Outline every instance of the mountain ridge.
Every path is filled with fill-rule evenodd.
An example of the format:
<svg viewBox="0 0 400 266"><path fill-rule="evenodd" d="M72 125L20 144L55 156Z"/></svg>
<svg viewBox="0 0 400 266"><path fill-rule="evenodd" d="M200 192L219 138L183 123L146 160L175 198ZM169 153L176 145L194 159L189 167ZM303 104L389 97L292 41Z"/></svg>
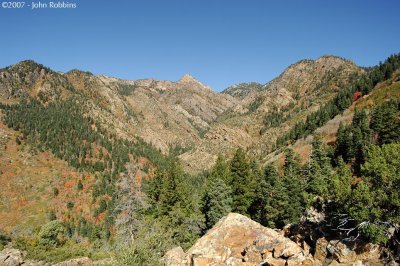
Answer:
<svg viewBox="0 0 400 266"><path fill-rule="evenodd" d="M288 70L302 63L309 62L316 62L321 61L327 59L332 59L339 60L356 65L353 61L339 56L333 55L323 55L315 59L302 59L290 65L283 70L281 74L269 81L265 83L261 83L256 81L252 81L241 83L233 84L219 92L214 90L210 87L205 85L200 81L188 73L183 74L177 81L169 80L163 80L155 78L147 77L149 78L129 79L125 79L114 76L110 76L103 74L94 74L90 71L83 70L74 68L65 72L53 70L51 68L32 59L22 60L13 64L0 68L0 72L4 70L11 69L14 67L23 66L28 66L33 67L40 68L60 74L67 75L68 73L79 72L91 75L91 76L111 78L112 79L117 79L123 81L134 81L149 80L169 82L178 82L182 81L191 82L196 82L201 84L204 86L208 87L212 90L217 93L224 93L228 94L227 90L232 87L236 87L242 84L244 85L247 84L261 85L263 88L267 87L269 83L280 77Z"/></svg>
<svg viewBox="0 0 400 266"><path fill-rule="evenodd" d="M279 76L266 84L252 83L242 83L231 86L233 93L229 95L229 89L218 93L186 73L179 81L171 81L152 79L127 80L101 75L94 75L90 72L73 69L65 73L61 74L31 60L23 61L0 70L0 94L9 101L18 101L18 97L38 97L42 102L57 101L78 93L87 99L87 115L100 122L114 134L129 139L138 136L166 153L174 146L181 146L185 152L180 156L188 170L196 171L210 167L220 152L230 153L238 146L247 149L258 156L263 156L261 150L271 149L273 137L268 136L270 131L274 135L275 129L264 129L263 116L274 108L283 109L292 104L291 108L303 108L311 103L315 106L331 97L350 80L350 76L363 72L354 63L335 56L324 56L314 60L302 60L290 66ZM18 87L17 91L6 92L10 87Z"/></svg>

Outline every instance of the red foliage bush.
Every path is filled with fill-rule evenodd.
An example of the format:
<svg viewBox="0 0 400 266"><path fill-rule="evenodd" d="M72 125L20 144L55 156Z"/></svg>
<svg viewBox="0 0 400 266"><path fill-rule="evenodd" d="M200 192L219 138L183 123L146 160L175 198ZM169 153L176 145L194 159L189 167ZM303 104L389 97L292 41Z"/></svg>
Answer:
<svg viewBox="0 0 400 266"><path fill-rule="evenodd" d="M360 91L356 91L353 96L353 101L357 101L358 99L362 98L362 95Z"/></svg>

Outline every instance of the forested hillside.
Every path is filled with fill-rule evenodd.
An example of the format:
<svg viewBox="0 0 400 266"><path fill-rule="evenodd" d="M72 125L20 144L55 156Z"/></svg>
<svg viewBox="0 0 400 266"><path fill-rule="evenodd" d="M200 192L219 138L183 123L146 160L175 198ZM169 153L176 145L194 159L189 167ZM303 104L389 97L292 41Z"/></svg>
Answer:
<svg viewBox="0 0 400 266"><path fill-rule="evenodd" d="M353 243L360 241L376 243L385 248L387 258L398 261L400 202L400 56L396 54L373 68L361 69L341 58L324 58L317 62L301 61L266 87L252 83L234 87L219 96L191 77L186 75L179 82L141 81L130 83L76 71L60 74L30 62L0 70L1 121L13 138L2 144L1 158L12 152L18 154L23 151L39 158L45 157L51 166L45 165L43 172L65 161L63 172L71 171L70 175L57 176L57 183L45 176L50 187L35 192L47 193L45 198L60 205L55 208L43 202L34 212L48 212L45 225L36 224L24 231L0 223L0 246L8 245L27 251L30 259L55 262L78 256L87 256L94 260L111 259L110 265L158 265L166 251L176 245L187 249L230 211L243 214L265 226L281 229L288 224L309 224L336 239ZM9 191L11 180L25 174L7 167L14 162L8 158L1 161L1 181ZM351 118L339 124L334 133L334 141L326 141L327 136L321 128L328 123L349 113ZM151 106L138 110L139 95L155 106L171 106L156 115L150 114ZM305 157L295 152L295 144L306 139L311 143L310 151ZM186 170L202 158L216 163L197 171ZM155 144L148 140L162 138L158 133L146 139L140 135L158 128L167 135ZM168 137L174 133L179 140L181 130L183 142L170 142ZM25 191L32 192L34 186L27 175ZM41 171L29 172L33 180L40 180ZM187 158L194 154L201 155L192 161ZM289 73L304 73L293 79ZM245 142L257 134L257 141ZM0 211L8 206L0 201ZM224 140L232 136L238 137L234 141ZM281 155L274 160L266 160L277 154ZM61 181L68 178L72 180L69 184ZM156 125L147 125L160 118ZM30 165L30 156L23 164ZM312 104L312 99L318 99L317 104ZM96 91L98 85L105 90ZM209 99L212 103L202 105Z"/></svg>

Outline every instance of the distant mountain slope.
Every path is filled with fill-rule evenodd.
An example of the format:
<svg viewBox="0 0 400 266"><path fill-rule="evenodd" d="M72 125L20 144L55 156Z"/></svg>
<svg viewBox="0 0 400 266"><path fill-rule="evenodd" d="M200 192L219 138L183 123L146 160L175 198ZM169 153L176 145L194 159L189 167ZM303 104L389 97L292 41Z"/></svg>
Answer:
<svg viewBox="0 0 400 266"><path fill-rule="evenodd" d="M244 98L250 93L253 91L259 91L263 89L263 85L259 83L255 82L251 82L247 83L240 83L229 87L222 91L223 94L227 94L239 99L243 99Z"/></svg>
<svg viewBox="0 0 400 266"><path fill-rule="evenodd" d="M328 121L322 126L316 129L315 133L321 136L326 143L330 145L334 145L336 140L336 134L340 123L347 125L351 123L354 113L356 109L360 110L365 108L370 115L374 107L390 100L400 99L400 72L396 71L391 77L384 81L377 84L370 93L354 101L343 113L336 116ZM308 159L311 151L311 143L314 138L310 135L295 141L291 146L301 157L304 161ZM270 162L282 159L283 155L282 149L271 153L265 157L265 162Z"/></svg>
<svg viewBox="0 0 400 266"><path fill-rule="evenodd" d="M96 76L88 72L73 70L67 73L58 73L32 61L24 61L0 70L0 101L4 103L17 102L28 97L36 98L45 104L55 101L63 101L72 97L77 97L83 100L84 115L101 126L109 133L123 139L133 140L137 135L166 154L172 147L177 147L186 168L190 171L200 171L209 167L214 161L218 153L223 152L229 153L240 146L261 157L269 150L277 137L288 129L291 124L305 116L308 112L317 108L322 103L333 97L339 90L349 85L353 77L363 71L351 62L337 57L326 56L315 60L303 60L287 68L279 77L264 85L256 83L244 83L232 86L221 93L216 93L189 75L184 76L177 82L148 79L127 81L105 76ZM277 127L270 127L264 123L272 110L281 110L291 116Z"/></svg>
<svg viewBox="0 0 400 266"><path fill-rule="evenodd" d="M354 75L362 70L352 62L342 58L333 56L324 56L314 60L302 60L288 67L281 75L269 82L263 85L254 82L237 84L228 88L223 91L224 94L228 94L242 100L242 102L250 104L257 98L264 96L275 96L280 97L285 96L293 99L307 96L312 97L323 89L324 91L320 94L329 93L339 89ZM260 107L264 104L261 104L257 107Z"/></svg>
<svg viewBox="0 0 400 266"><path fill-rule="evenodd" d="M331 99L341 90L349 87L352 81L364 71L349 61L335 56L325 56L315 60L303 60L288 67L279 77L264 85L253 83L244 83L232 86L221 93L233 96L239 103L234 112L228 111L224 113L207 133L200 146L196 149L182 155L182 159L191 165L197 165L204 167L212 162L211 158L215 159L217 152L230 153L237 147L245 148L259 159L263 159L272 149L277 138L288 130L293 124L303 119L311 112L318 109L320 105ZM279 112L284 118L276 125L271 126L268 122L273 114ZM205 163L204 158L209 158L211 162Z"/></svg>
<svg viewBox="0 0 400 266"><path fill-rule="evenodd" d="M216 93L187 74L179 82L162 81L151 79L128 81L102 76L95 76L90 73L74 70L64 74L60 74L32 61L24 61L0 71L0 97L3 102L15 101L28 97L35 97L44 102L66 98L70 95L78 95L85 97L89 116L98 121L114 133L125 138L131 138L135 135L140 136L165 152L172 146L178 145L185 147L190 147L196 144L203 133L208 130L217 117L228 109L236 105L236 101L232 97Z"/></svg>

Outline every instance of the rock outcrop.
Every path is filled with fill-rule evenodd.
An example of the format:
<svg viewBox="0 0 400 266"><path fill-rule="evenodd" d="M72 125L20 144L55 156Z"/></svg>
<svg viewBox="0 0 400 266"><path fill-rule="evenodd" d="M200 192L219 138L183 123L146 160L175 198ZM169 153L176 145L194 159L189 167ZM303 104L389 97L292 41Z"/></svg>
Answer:
<svg viewBox="0 0 400 266"><path fill-rule="evenodd" d="M370 244L354 246L348 246L337 240L328 240L324 238L318 239L313 249L304 241L294 241L284 235L283 231L279 231L264 227L258 223L242 215L234 213L231 213L223 218L190 248L186 253L179 246L167 252L163 259L164 266L209 266L266 265L285 266L298 265L385 265L379 260L381 252L378 246Z"/></svg>
<svg viewBox="0 0 400 266"><path fill-rule="evenodd" d="M44 262L40 261L36 261L28 260L25 259L26 255L26 252L11 248L7 248L0 251L0 266L21 266L19 265L28 266L45 266L49 265ZM70 266L74 266L76 265L72 265ZM85 266L87 265L83 265L81 266Z"/></svg>
<svg viewBox="0 0 400 266"><path fill-rule="evenodd" d="M0 251L0 266L43 266L53 265L56 266L93 266L93 261L86 257L78 258L69 260L55 264L46 263L41 261L37 261L25 260L26 252L21 251L17 249L7 248Z"/></svg>
<svg viewBox="0 0 400 266"><path fill-rule="evenodd" d="M185 266L224 265L286 265L286 263L293 265L313 265L313 258L297 244L289 239L283 236L273 229L263 227L263 226L242 215L234 213L230 213L229 215L223 218L185 253L179 248L172 249L166 255L164 259L165 265L172 266Z"/></svg>
<svg viewBox="0 0 400 266"><path fill-rule="evenodd" d="M328 261L330 265L385 265L380 259L381 254L381 250L379 246L370 243L358 245L349 246L345 244L338 240L331 240L329 241L323 237L323 238L318 239L316 244L314 258L320 265L327 264Z"/></svg>
<svg viewBox="0 0 400 266"><path fill-rule="evenodd" d="M15 266L20 265L24 262L24 258L26 254L17 249L12 249L6 248L0 252L0 266Z"/></svg>

